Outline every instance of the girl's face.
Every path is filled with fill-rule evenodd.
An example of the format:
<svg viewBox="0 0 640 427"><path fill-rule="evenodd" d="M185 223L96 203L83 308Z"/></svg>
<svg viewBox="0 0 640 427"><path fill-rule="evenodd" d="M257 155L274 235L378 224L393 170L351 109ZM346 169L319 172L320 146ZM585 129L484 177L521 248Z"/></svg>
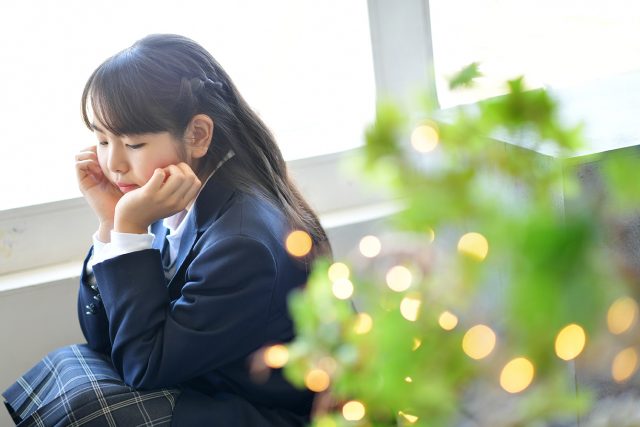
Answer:
<svg viewBox="0 0 640 427"><path fill-rule="evenodd" d="M153 133L130 136L116 136L104 130L99 125L94 127L94 132L98 139L97 154L99 164L104 174L110 182L117 186L122 192L126 193L142 186L147 183L156 168L162 168L185 161L190 163L181 152L180 147L181 143L168 132Z"/></svg>

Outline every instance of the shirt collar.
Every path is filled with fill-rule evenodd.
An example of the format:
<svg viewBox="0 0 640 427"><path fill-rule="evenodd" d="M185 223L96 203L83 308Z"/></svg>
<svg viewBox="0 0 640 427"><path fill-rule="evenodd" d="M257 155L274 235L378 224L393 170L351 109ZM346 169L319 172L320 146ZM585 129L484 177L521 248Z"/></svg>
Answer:
<svg viewBox="0 0 640 427"><path fill-rule="evenodd" d="M191 211L192 208L195 201L204 187L211 178L220 167L235 155L234 150L229 150L225 156L216 166L211 173L207 178L203 184L200 190L194 199L189 204L184 210L164 219L163 222L164 227L168 229L170 234L175 234L184 227L179 227L187 222L184 220Z"/></svg>

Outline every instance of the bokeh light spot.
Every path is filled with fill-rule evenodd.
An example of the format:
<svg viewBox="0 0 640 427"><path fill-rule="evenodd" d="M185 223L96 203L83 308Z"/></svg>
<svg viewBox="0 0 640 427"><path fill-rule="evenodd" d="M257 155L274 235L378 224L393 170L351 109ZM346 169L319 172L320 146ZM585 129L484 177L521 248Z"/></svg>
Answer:
<svg viewBox="0 0 640 427"><path fill-rule="evenodd" d="M381 243L377 236L369 235L364 237L360 240L359 247L360 251L362 255L368 258L374 258L380 253L381 249Z"/></svg>
<svg viewBox="0 0 640 427"><path fill-rule="evenodd" d="M349 401L343 406L342 410L343 416L346 420L351 421L358 421L365 417L365 406L361 402L357 401Z"/></svg>
<svg viewBox="0 0 640 427"><path fill-rule="evenodd" d="M507 363L502 370L500 377L500 383L503 389L510 393L517 393L522 391L530 385L534 376L534 366L528 359L522 357L516 358Z"/></svg>
<svg viewBox="0 0 640 427"><path fill-rule="evenodd" d="M373 321L370 315L366 313L362 312L357 315L357 316L354 328L355 333L361 335L368 333L372 329Z"/></svg>
<svg viewBox="0 0 640 427"><path fill-rule="evenodd" d="M289 234L286 240L286 248L288 252L292 255L296 257L303 257L307 255L311 251L312 245L312 240L310 236L307 232L300 230L295 230Z"/></svg>
<svg viewBox="0 0 640 427"><path fill-rule="evenodd" d="M479 324L469 329L464 335L462 344L463 350L470 358L478 360L487 357L494 349L496 342L496 336L492 329L485 325Z"/></svg>
<svg viewBox="0 0 640 427"><path fill-rule="evenodd" d="M420 125L414 129L411 135L411 143L414 149L422 153L427 153L433 151L437 146L439 141L439 137L438 132L433 126L429 125Z"/></svg>
<svg viewBox="0 0 640 427"><path fill-rule="evenodd" d="M617 335L625 332L631 328L637 319L638 315L638 305L635 300L629 297L623 297L616 300L610 307L607 314L607 321L610 332Z"/></svg>
<svg viewBox="0 0 640 427"><path fill-rule="evenodd" d="M485 260L489 250L489 245L487 239L481 234L474 232L470 232L462 236L458 242L457 248L459 253L469 256L479 261Z"/></svg>
<svg viewBox="0 0 640 427"><path fill-rule="evenodd" d="M586 335L584 329L580 326L576 324L569 324L560 331L557 336L555 342L555 351L558 357L567 361L574 359L583 351L586 341Z"/></svg>
<svg viewBox="0 0 640 427"><path fill-rule="evenodd" d="M638 367L638 356L637 352L634 348L630 347L619 352L615 357L612 364L612 376L615 381L620 383L626 381L634 375Z"/></svg>
<svg viewBox="0 0 640 427"><path fill-rule="evenodd" d="M402 411L399 411L398 414L405 419L408 423L413 424L419 420L419 417L416 416L411 414L406 413Z"/></svg>
<svg viewBox="0 0 640 427"><path fill-rule="evenodd" d="M334 282L341 279L348 279L350 276L350 271L347 265L343 263L338 262L333 264L329 267L328 272L329 279Z"/></svg>
<svg viewBox="0 0 640 427"><path fill-rule="evenodd" d="M264 361L267 366L274 369L282 368L288 362L289 356L289 351L284 345L278 344L269 347L265 350L264 355Z"/></svg>
<svg viewBox="0 0 640 427"><path fill-rule="evenodd" d="M415 296L407 296L402 299L400 306L400 311L402 316L407 320L412 321L416 321L419 315L419 310L421 305L421 301L419 297Z"/></svg>
<svg viewBox="0 0 640 427"><path fill-rule="evenodd" d="M310 369L305 376L305 386L310 390L316 392L321 392L325 390L329 387L330 383L330 378L329 374L325 371L321 369Z"/></svg>
<svg viewBox="0 0 640 427"><path fill-rule="evenodd" d="M445 330L449 331L453 329L457 326L458 322L458 318L452 313L448 311L444 311L439 317L438 321L441 328Z"/></svg>
<svg viewBox="0 0 640 427"><path fill-rule="evenodd" d="M332 283L332 291L335 297L342 300L350 298L353 295L354 287L351 281L347 279L340 279Z"/></svg>
<svg viewBox="0 0 640 427"><path fill-rule="evenodd" d="M396 292L402 292L407 290L411 286L412 280L412 273L408 268L398 265L393 267L387 272L386 276L386 280L388 287L392 290Z"/></svg>

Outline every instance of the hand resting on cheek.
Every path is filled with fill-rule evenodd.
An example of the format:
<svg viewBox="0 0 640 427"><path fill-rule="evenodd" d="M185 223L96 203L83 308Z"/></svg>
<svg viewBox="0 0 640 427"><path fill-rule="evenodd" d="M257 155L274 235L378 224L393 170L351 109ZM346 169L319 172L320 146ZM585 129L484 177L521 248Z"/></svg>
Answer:
<svg viewBox="0 0 640 427"><path fill-rule="evenodd" d="M149 225L158 220L168 217L185 209L194 199L198 193L202 184L190 166L182 162L176 165L171 165L162 169L156 169L147 183L141 187L125 194L120 198L115 207L114 228L115 232L142 234L147 233Z"/></svg>

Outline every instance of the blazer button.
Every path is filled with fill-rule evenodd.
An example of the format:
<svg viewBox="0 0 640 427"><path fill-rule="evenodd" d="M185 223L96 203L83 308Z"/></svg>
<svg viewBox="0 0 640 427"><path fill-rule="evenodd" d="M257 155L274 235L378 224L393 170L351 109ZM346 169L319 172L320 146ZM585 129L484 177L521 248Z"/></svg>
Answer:
<svg viewBox="0 0 640 427"><path fill-rule="evenodd" d="M91 303L85 306L87 310L86 313L88 315L94 315L96 312L96 307L94 303Z"/></svg>
<svg viewBox="0 0 640 427"><path fill-rule="evenodd" d="M93 289L97 284L97 282L95 276L92 274L87 277L87 282L89 286Z"/></svg>

